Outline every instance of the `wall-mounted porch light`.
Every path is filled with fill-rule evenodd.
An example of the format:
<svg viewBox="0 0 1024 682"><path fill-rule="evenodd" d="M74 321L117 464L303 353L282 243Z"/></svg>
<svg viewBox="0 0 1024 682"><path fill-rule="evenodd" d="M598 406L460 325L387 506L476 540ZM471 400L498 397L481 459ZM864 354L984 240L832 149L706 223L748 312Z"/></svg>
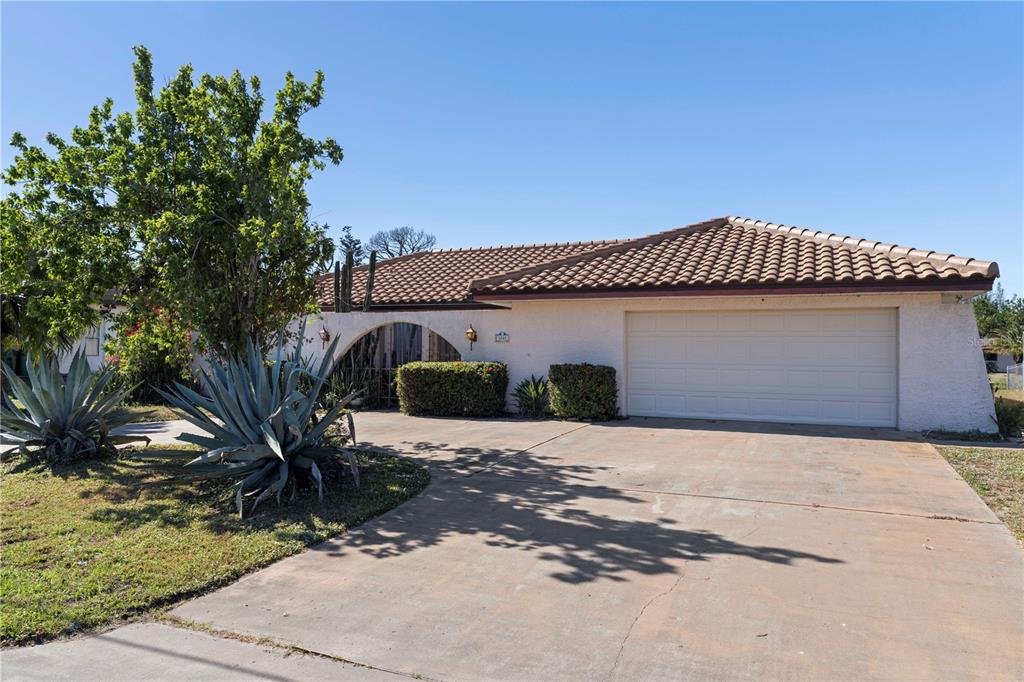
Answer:
<svg viewBox="0 0 1024 682"><path fill-rule="evenodd" d="M465 336L470 343L470 350L472 350L473 344L477 340L478 336L476 331L471 324L465 332Z"/></svg>

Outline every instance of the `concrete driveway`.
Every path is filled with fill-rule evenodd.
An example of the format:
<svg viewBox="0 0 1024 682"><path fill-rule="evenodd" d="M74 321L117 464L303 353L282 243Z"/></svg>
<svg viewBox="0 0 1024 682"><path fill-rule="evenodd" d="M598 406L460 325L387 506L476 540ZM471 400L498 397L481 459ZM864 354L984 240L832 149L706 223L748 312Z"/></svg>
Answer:
<svg viewBox="0 0 1024 682"><path fill-rule="evenodd" d="M359 438L382 449L424 458L435 480L421 496L355 532L275 565L224 589L179 607L173 614L226 630L265 636L376 669L439 679L865 679L1018 679L1024 676L1024 557L1011 535L930 445L893 431L644 419L589 425L548 421L424 419L377 412L358 416Z"/></svg>
<svg viewBox="0 0 1024 682"><path fill-rule="evenodd" d="M743 679L1022 679L1024 672L1024 555L1010 534L932 447L907 434L878 430L637 419L594 425L549 421L425 419L387 413L358 415L359 439L383 450L421 458L432 470L433 481L420 496L357 530L176 608L171 614L229 633L264 637L322 655L287 657L232 641L222 649L190 630L188 653L164 645L163 625L134 626L100 637L5 653L5 677L52 678L63 661L74 660L69 676L111 679L147 668L175 673L177 656L205 680L241 671L274 679L356 679L410 675L442 680Z"/></svg>

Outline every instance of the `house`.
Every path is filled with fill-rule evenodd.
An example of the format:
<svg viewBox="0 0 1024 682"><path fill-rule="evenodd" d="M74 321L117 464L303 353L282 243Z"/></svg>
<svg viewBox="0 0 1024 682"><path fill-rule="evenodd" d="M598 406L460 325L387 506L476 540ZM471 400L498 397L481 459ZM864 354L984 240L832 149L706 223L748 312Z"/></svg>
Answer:
<svg viewBox="0 0 1024 682"><path fill-rule="evenodd" d="M611 365L617 370L622 415L855 425L906 429L995 430L993 406L970 299L990 289L999 269L995 263L738 217L724 217L634 239L422 252L384 261L377 266L369 311L333 312L333 276L318 280L321 317L307 320L307 336L326 340L309 346L316 355L330 338L340 337L338 352L344 355L368 334L399 324L421 329L405 359L453 358L502 361L508 365L512 385L531 374L545 374L552 363L581 362ZM364 266L353 271L353 298L362 299L368 270Z"/></svg>
<svg viewBox="0 0 1024 682"><path fill-rule="evenodd" d="M980 339L980 345L986 365L988 371L998 373L1006 372L1007 368L1016 363L1013 354L999 351L996 347L997 339L987 338Z"/></svg>

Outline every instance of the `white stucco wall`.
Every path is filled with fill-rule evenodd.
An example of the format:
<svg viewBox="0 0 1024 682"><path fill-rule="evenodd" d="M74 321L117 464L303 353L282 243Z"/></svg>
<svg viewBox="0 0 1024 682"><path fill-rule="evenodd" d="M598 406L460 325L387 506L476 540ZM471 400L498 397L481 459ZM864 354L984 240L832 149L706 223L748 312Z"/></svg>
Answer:
<svg viewBox="0 0 1024 682"><path fill-rule="evenodd" d="M102 316L99 325L99 353L94 355L85 355L91 371L95 371L106 362L106 345L114 336L113 316L123 311L124 307L116 307ZM84 334L75 344L70 351L59 356L59 365L61 373L67 373L75 352L85 349L86 338Z"/></svg>
<svg viewBox="0 0 1024 682"><path fill-rule="evenodd" d="M604 299L515 302L509 309L329 314L308 318L306 334L311 356L322 355L322 345L317 333L323 324L333 337L340 336L339 355L367 331L390 322L411 322L431 329L452 343L466 360L493 360L508 363L511 387L530 374L545 375L552 363L585 362L610 365L617 369L621 412L629 414L625 403L625 316L628 311L687 310L768 310L807 307L838 309L856 307L898 309L899 338L899 428L906 430L942 429L995 431L993 404L978 340L972 305L935 293L912 294L852 294L760 297L754 296ZM471 323L480 338L471 351L463 333ZM509 343L495 343L495 333L507 332Z"/></svg>

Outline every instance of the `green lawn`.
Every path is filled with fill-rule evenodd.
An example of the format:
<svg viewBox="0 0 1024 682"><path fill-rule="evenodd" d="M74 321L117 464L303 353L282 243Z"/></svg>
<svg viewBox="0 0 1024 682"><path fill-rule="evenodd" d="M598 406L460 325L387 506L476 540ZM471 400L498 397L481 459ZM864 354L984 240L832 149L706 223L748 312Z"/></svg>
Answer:
<svg viewBox="0 0 1024 682"><path fill-rule="evenodd" d="M302 491L293 502L267 503L256 516L242 520L236 516L228 485L223 482L187 483L169 478L170 467L130 458L87 464L53 473L43 467L14 462L5 464L0 486L0 528L4 561L0 567L0 642L5 645L41 641L132 616L230 582L244 574L346 530L400 504L423 489L430 477L424 468L408 459L361 453L362 485L356 489L341 464L324 467L327 492L322 504L311 491Z"/></svg>
<svg viewBox="0 0 1024 682"><path fill-rule="evenodd" d="M938 446L938 450L1009 528L1020 542L1024 545L1024 449L981 448Z"/></svg>

